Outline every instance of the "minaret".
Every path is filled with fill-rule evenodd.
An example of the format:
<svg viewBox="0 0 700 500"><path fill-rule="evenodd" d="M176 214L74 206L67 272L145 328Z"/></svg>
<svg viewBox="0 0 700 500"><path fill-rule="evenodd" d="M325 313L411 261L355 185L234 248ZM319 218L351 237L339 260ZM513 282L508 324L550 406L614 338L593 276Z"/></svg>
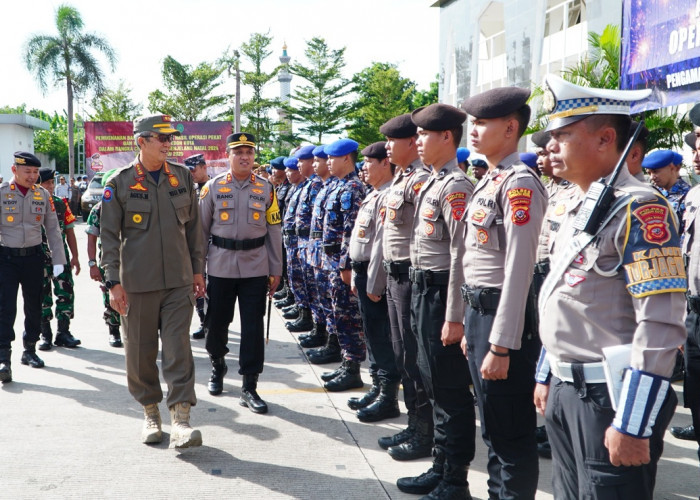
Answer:
<svg viewBox="0 0 700 500"><path fill-rule="evenodd" d="M288 104L290 100L290 84L292 77L288 70L291 58L287 55L287 46L285 41L283 48L283 54L279 57L282 67L278 75L278 80L280 84L280 99L283 104ZM291 133L292 129L292 125L290 120L288 120L285 111L279 107L278 112L279 121L285 124L283 128L285 132Z"/></svg>

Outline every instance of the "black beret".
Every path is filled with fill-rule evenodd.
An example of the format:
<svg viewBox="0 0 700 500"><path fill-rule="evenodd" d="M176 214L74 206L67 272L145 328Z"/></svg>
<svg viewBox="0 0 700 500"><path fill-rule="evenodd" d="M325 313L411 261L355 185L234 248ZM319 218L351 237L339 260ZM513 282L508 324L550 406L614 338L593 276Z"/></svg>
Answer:
<svg viewBox="0 0 700 500"><path fill-rule="evenodd" d="M543 129L532 134L531 138L533 143L538 147L545 148L551 137L550 132Z"/></svg>
<svg viewBox="0 0 700 500"><path fill-rule="evenodd" d="M41 167L41 162L36 156L28 152L18 151L14 153L14 164L18 166L22 166Z"/></svg>
<svg viewBox="0 0 700 500"><path fill-rule="evenodd" d="M203 154L196 154L189 157L184 161L185 165L191 168L193 168L199 165L200 164L206 164L206 162Z"/></svg>
<svg viewBox="0 0 700 500"><path fill-rule="evenodd" d="M479 168L483 168L488 169L488 165L487 164L483 159L477 158L476 159L472 159L471 163L472 167Z"/></svg>
<svg viewBox="0 0 700 500"><path fill-rule="evenodd" d="M53 169L46 167L39 169L39 183L42 183L55 178L54 177L55 172Z"/></svg>
<svg viewBox="0 0 700 500"><path fill-rule="evenodd" d="M504 117L516 112L522 108L527 106L529 120L529 107L526 103L532 92L528 89L517 87L501 87L486 91L466 99L461 106L467 113L473 117L487 119Z"/></svg>
<svg viewBox="0 0 700 500"><path fill-rule="evenodd" d="M692 123L695 127L700 127L700 103L695 105L694 106L689 112L689 118Z"/></svg>
<svg viewBox="0 0 700 500"><path fill-rule="evenodd" d="M399 139L402 138L406 138L415 136L417 132L417 128L411 118L411 113L407 113L393 118L389 120L380 127L380 132L387 137Z"/></svg>
<svg viewBox="0 0 700 500"><path fill-rule="evenodd" d="M642 144L646 147L647 139L649 134L649 130L643 124L636 141ZM637 127L639 122L632 120L630 126L629 138L631 138Z"/></svg>
<svg viewBox="0 0 700 500"><path fill-rule="evenodd" d="M381 160L387 157L386 141L380 141L372 144L362 149L361 154L365 157L373 158Z"/></svg>
<svg viewBox="0 0 700 500"><path fill-rule="evenodd" d="M697 137L695 133L694 132L690 132L684 136L684 140L687 145L694 151L696 150L696 143Z"/></svg>
<svg viewBox="0 0 700 500"><path fill-rule="evenodd" d="M285 170L284 161L286 157L282 156L279 156L270 161L270 165L273 169L280 170Z"/></svg>
<svg viewBox="0 0 700 500"><path fill-rule="evenodd" d="M244 133L235 133L228 136L226 142L228 147L232 149L243 146L255 147L255 138L253 134Z"/></svg>
<svg viewBox="0 0 700 500"><path fill-rule="evenodd" d="M434 131L453 130L459 127L463 124L467 117L466 113L455 107L447 104L439 103L435 103L428 106L418 108L412 112L411 117L414 124L419 127L425 130Z"/></svg>

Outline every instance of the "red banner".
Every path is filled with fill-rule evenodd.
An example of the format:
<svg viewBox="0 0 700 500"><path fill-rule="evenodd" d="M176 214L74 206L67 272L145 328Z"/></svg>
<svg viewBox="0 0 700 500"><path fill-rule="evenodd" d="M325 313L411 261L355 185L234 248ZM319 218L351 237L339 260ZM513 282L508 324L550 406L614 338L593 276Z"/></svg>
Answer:
<svg viewBox="0 0 700 500"><path fill-rule="evenodd" d="M87 173L91 177L97 172L123 167L131 162L137 154L137 148L134 141L132 122L85 122L85 152ZM233 132L230 122L173 122L173 126L180 131L181 135L175 137L171 147L169 160L182 164L187 157L196 154L203 154L207 163L208 171L211 177L229 168L226 152L226 137Z"/></svg>

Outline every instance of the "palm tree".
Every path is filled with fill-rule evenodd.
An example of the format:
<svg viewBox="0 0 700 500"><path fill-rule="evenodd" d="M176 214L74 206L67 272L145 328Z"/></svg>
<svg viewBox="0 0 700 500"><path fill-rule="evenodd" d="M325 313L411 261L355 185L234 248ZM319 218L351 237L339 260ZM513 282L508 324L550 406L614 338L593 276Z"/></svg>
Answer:
<svg viewBox="0 0 700 500"><path fill-rule="evenodd" d="M28 71L33 72L41 90L46 93L49 82L55 87L65 83L67 91L67 108L69 155L69 176L74 176L74 146L73 101L75 93L83 93L89 89L93 89L97 95L104 90L103 76L98 62L91 50L96 49L104 55L113 71L115 67L116 55L105 39L94 33L84 33L82 17L77 9L65 4L58 7L56 17L57 36L43 35L34 35L27 41L24 56Z"/></svg>

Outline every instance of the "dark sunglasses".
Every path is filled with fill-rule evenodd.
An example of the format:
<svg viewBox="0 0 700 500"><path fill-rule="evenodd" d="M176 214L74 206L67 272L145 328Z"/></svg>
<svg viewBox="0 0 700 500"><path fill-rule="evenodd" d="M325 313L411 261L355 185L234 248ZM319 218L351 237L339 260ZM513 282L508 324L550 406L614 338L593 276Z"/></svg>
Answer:
<svg viewBox="0 0 700 500"><path fill-rule="evenodd" d="M144 136L150 138L155 138L161 143L172 142L174 138L174 134L151 134Z"/></svg>

